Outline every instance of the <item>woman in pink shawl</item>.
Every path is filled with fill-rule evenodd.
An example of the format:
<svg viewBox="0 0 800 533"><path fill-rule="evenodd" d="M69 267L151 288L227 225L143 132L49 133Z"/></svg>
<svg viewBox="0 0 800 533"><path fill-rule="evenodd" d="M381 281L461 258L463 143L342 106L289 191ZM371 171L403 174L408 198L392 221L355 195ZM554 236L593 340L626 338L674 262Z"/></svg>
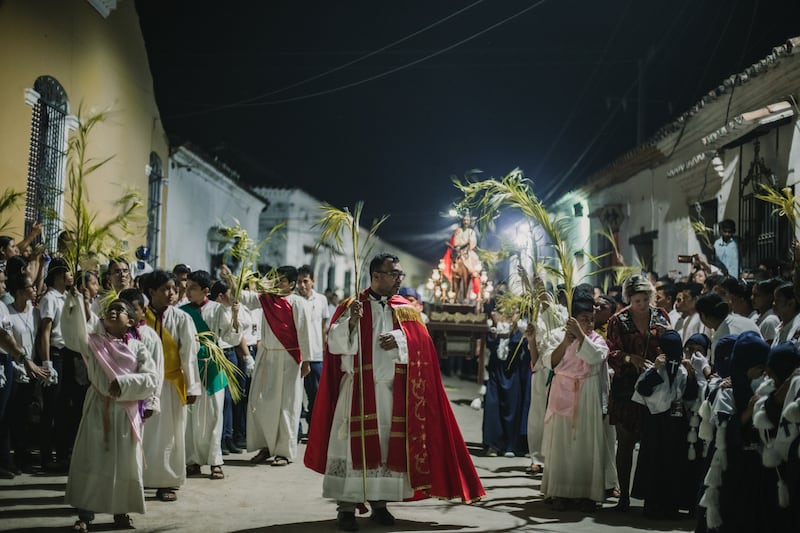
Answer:
<svg viewBox="0 0 800 533"><path fill-rule="evenodd" d="M91 314L87 325L88 306L77 293L68 293L62 314L62 331L67 347L82 354L87 366L90 385L83 408L82 417L74 445L66 490L66 502L78 509L78 518L73 528L77 531L87 531L97 512L113 514L115 528L129 528L133 524L128 512L145 513L142 474L143 462L141 401L153 394L158 380L155 363L148 349L130 334L136 324L134 311L128 302L117 300L108 305L102 320Z"/></svg>

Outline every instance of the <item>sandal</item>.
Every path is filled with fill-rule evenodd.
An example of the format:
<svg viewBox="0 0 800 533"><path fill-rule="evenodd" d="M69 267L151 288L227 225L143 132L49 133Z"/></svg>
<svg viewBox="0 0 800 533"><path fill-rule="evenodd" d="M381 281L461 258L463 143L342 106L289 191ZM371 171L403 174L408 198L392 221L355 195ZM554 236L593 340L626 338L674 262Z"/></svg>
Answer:
<svg viewBox="0 0 800 533"><path fill-rule="evenodd" d="M276 456L274 460L271 464L271 466L287 466L290 462L287 457L280 456Z"/></svg>
<svg viewBox="0 0 800 533"><path fill-rule="evenodd" d="M254 464L264 463L268 463L271 456L270 451L266 448L262 448L257 454L250 459L250 462Z"/></svg>
<svg viewBox="0 0 800 533"><path fill-rule="evenodd" d="M88 527L89 523L85 521L79 519L74 523L73 527L73 531L84 533L88 532Z"/></svg>
<svg viewBox="0 0 800 533"><path fill-rule="evenodd" d="M211 473L209 477L210 479L215 480L220 480L225 478L222 468L222 465L218 465L214 466L211 466Z"/></svg>
<svg viewBox="0 0 800 533"><path fill-rule="evenodd" d="M195 464L191 464L186 466L186 476L189 477L201 475L201 469L200 465Z"/></svg>
<svg viewBox="0 0 800 533"><path fill-rule="evenodd" d="M166 488L161 488L156 490L156 496L160 501L165 502L172 502L177 500L176 492L172 489Z"/></svg>
<svg viewBox="0 0 800 533"><path fill-rule="evenodd" d="M127 514L115 514L113 518L114 520L114 529L133 529L133 519Z"/></svg>
<svg viewBox="0 0 800 533"><path fill-rule="evenodd" d="M543 473L543 465L537 464L532 464L526 469L526 473L530 475L539 475Z"/></svg>

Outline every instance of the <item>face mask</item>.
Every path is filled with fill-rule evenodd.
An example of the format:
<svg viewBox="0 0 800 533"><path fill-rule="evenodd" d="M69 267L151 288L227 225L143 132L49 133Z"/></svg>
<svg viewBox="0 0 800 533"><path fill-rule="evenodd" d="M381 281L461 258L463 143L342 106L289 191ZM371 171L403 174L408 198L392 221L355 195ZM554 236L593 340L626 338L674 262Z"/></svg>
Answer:
<svg viewBox="0 0 800 533"><path fill-rule="evenodd" d="M750 385L751 383L751 388L753 393L755 393L765 380L767 378L766 377L763 373L762 375L755 379L751 380Z"/></svg>

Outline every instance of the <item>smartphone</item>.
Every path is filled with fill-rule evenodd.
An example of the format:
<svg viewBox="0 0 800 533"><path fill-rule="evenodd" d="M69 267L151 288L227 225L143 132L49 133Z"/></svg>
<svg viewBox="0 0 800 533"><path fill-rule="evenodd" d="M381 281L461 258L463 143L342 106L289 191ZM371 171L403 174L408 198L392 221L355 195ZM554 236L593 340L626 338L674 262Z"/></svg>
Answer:
<svg viewBox="0 0 800 533"><path fill-rule="evenodd" d="M680 263L692 263L693 261L693 255L679 254L676 260Z"/></svg>

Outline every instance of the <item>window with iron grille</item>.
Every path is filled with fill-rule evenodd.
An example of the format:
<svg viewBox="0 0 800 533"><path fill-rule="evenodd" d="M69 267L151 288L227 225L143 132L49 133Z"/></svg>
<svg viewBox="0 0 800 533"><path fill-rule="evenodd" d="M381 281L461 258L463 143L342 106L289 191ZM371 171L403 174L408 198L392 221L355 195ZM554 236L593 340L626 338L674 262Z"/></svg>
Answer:
<svg viewBox="0 0 800 533"><path fill-rule="evenodd" d="M781 188L777 177L766 164L765 159L760 153L760 142L757 136L753 143L753 157L746 171L743 159L744 145L740 145L740 167L739 171L740 181L740 218L738 226L740 257L740 269L755 269L765 258L775 258L782 261L787 259L793 236L787 218L773 215L775 206L755 197L760 192L759 183L777 189ZM775 145L777 145L777 128L775 134Z"/></svg>
<svg viewBox="0 0 800 533"><path fill-rule="evenodd" d="M60 230L63 207L64 180L67 146L67 117L69 110L69 102L65 91L58 81L49 76L42 76L36 79L33 89L29 94L34 96L34 100L28 102L33 106L25 214L26 235L36 221L43 224L42 239L48 248L54 251Z"/></svg>
<svg viewBox="0 0 800 533"><path fill-rule="evenodd" d="M161 159L156 152L151 152L149 162L149 183L148 206L147 245L150 251L150 261L152 265L158 265L160 223L161 205L162 199L161 195L163 180L163 172Z"/></svg>

